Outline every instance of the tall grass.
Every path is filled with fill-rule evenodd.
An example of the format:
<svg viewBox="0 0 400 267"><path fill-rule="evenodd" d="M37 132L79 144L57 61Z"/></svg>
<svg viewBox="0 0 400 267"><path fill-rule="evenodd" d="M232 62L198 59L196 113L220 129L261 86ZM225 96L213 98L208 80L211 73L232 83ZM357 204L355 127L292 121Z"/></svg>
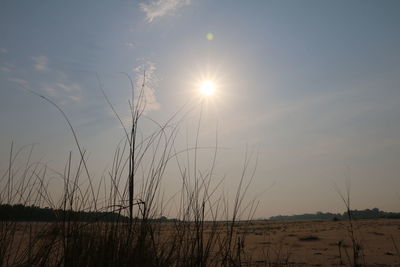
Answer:
<svg viewBox="0 0 400 267"><path fill-rule="evenodd" d="M246 257L245 236L236 231L237 222L247 210L249 220L252 216L257 206L254 201L244 205L244 197L254 176L255 167L250 164L252 159L251 155L246 154L243 168L233 201L219 193L222 181L216 182L213 178L218 148L218 139L212 151L212 162L209 169L203 172L197 168L198 138L201 119L200 115L195 144L179 151L176 146L179 127L186 114L184 110L177 111L165 124L154 123L157 130L146 136L141 135L139 130L147 104L145 94L146 75L144 74L142 86L135 95L134 84L128 74L133 96L129 100L131 123L126 126L106 95L99 78L100 87L105 99L122 126L125 136L115 148L111 167L105 176L95 183L87 163L86 151L82 147L70 120L61 108L54 102L45 96L34 93L56 108L63 117L73 134L79 157L74 159L71 151L68 155L64 169L60 172L55 172L41 162L32 161L33 146L24 147L16 151L12 142L8 167L1 177L0 204L16 204L44 206L62 210L55 222L39 223L25 223L9 221L0 221L0 266L240 266ZM158 219L163 212L167 201L163 197L162 183L166 169L172 163L177 164L180 177L180 190L175 197L178 201L175 213L176 220L167 222ZM88 222L76 220L70 211L93 211L121 214L110 222L102 222L101 216ZM62 181L62 198L55 198L50 189L49 182L55 176ZM26 159L22 165L17 164L22 158ZM186 155L186 160L181 160L180 155ZM127 216L129 220L124 220L122 216Z"/></svg>
<svg viewBox="0 0 400 267"><path fill-rule="evenodd" d="M353 266L362 266L361 260L363 259L363 255L362 246L360 241L356 232L355 223L352 213L351 208L351 197L350 199L351 194L350 179L346 183L346 194L342 193L336 186L336 189L346 208L347 220L348 224L347 228L348 236L351 242L351 254L349 254L348 250L344 249L348 265ZM340 264L344 263L341 253L342 241L338 241L338 246L340 258ZM365 266L365 261L364 264Z"/></svg>

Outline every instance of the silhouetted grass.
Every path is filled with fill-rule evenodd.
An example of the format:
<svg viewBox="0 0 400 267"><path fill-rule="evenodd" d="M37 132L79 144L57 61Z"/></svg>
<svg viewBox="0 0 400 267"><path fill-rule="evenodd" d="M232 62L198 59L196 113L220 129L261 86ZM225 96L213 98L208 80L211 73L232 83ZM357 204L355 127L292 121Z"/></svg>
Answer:
<svg viewBox="0 0 400 267"><path fill-rule="evenodd" d="M176 144L180 124L187 114L182 108L164 124L153 122L156 130L145 136L139 131L146 106L146 100L144 95L145 77L136 98L131 78L127 75L132 88L132 97L129 102L131 119L130 126L125 124L106 95L99 80L103 96L123 128L124 136L115 149L110 169L96 185L88 167L86 152L79 143L78 136L67 116L59 106L47 97L33 93L57 108L67 123L73 135L79 154L79 158L73 159L71 151L67 157L64 170L60 172L50 171L45 163L32 161L33 146L26 146L16 150L12 142L8 166L0 178L0 209L5 216L0 217L0 266L183 266L281 266L290 264L291 247L287 246L283 238L277 242L263 242L267 249L260 248L264 259L253 262L246 241L247 231L239 231L239 221L247 214L247 222L251 220L258 204L254 201L244 203L257 163L251 166L252 156L246 152L243 167L233 200L219 193L222 181L213 181L219 139L212 149L211 163L208 170L200 170L197 166L198 141L201 124L201 109L194 145L178 151ZM363 257L361 244L357 235L350 205L350 189L348 185L346 196L337 190L346 207L348 236L352 245L344 245L343 240L332 244L338 247L339 265L359 266ZM171 199L164 200L162 184L167 166L172 163L177 163L180 183L174 186L180 191L174 196L174 220L168 220L162 217ZM55 174L62 183L62 197L54 198L48 184ZM319 241L319 236L310 235L297 238L300 241ZM11 213L10 207L16 207L20 213L31 212L36 213L25 217ZM396 241L392 236L393 246L400 260L400 255ZM22 218L38 218L37 221L25 222ZM44 213L39 207L49 207ZM50 218L41 220L38 216Z"/></svg>
<svg viewBox="0 0 400 267"><path fill-rule="evenodd" d="M12 216L3 218L0 224L0 266L239 266L245 258L246 251L244 234L239 234L236 228L237 222L245 208L251 218L256 206L253 202L243 207L244 197L254 176L254 169L250 168L251 155L245 155L245 162L231 207L226 203L231 202L223 196L216 196L222 182L216 184L212 180L218 143L214 148L212 165L208 171L197 170L198 134L200 128L201 114L199 120L195 145L178 152L175 143L180 121L186 114L177 112L166 124L156 124L157 129L147 136L142 136L138 131L146 106L146 100L144 95L145 79L144 75L143 84L135 98L132 80L128 77L132 87L132 98L129 102L131 109L131 125L125 126L106 95L99 80L100 87L107 102L122 125L125 135L115 150L112 165L106 177L105 175L96 186L86 161L86 152L79 143L78 136L64 111L50 99L34 92L33 93L52 105L61 113L71 130L79 153L79 159L73 160L72 153L68 154L64 170L57 174L63 185L63 196L55 201L49 188L50 175L48 166L40 162L31 162L32 146L23 166L16 166L22 152L30 147L26 147L16 152L12 143L8 167L1 178L0 204L6 208L16 204L35 207L50 207L52 214L45 214L52 219L47 223L29 222L19 222L11 220ZM166 168L170 162L177 162L181 181L175 221L157 221L164 208L161 184ZM91 214L90 220L77 219L78 214ZM178 156L184 154L188 160L184 163ZM106 216L108 222L100 222Z"/></svg>

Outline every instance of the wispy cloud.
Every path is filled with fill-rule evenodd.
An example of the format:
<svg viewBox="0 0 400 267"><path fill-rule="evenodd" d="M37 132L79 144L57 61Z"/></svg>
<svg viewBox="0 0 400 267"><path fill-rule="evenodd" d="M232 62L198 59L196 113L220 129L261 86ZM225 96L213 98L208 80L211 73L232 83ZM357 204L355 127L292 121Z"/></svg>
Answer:
<svg viewBox="0 0 400 267"><path fill-rule="evenodd" d="M32 90L45 96L50 97L58 102L56 103L62 104L81 101L83 93L83 90L79 84L71 80L65 72L59 70L53 69L48 68L49 59L45 56L33 56L29 58L34 61L33 70L42 72L45 71L45 77L38 76L39 78L32 77L28 80L23 79L19 77L12 77L7 80L17 85L21 89L25 89ZM3 65L7 67L7 65Z"/></svg>
<svg viewBox="0 0 400 267"><path fill-rule="evenodd" d="M37 57L32 57L32 59L34 62L33 68L38 71L44 71L48 70L48 58L45 56L35 56Z"/></svg>
<svg viewBox="0 0 400 267"><path fill-rule="evenodd" d="M7 54L8 52L8 50L2 47L0 47L0 53Z"/></svg>
<svg viewBox="0 0 400 267"><path fill-rule="evenodd" d="M156 18L164 16L173 12L179 8L180 8L186 5L190 4L191 0L150 0L146 2L148 3L140 3L140 8L141 8L144 13L145 11L147 21L151 22Z"/></svg>
<svg viewBox="0 0 400 267"><path fill-rule="evenodd" d="M46 84L41 87L42 91L43 91L48 95L53 98L60 100L62 104L63 103L68 99L77 102L81 100L81 95L82 89L78 84L72 83L62 83L58 82L56 83Z"/></svg>
<svg viewBox="0 0 400 267"><path fill-rule="evenodd" d="M0 66L0 71L3 72L10 72L10 68L9 68L5 66Z"/></svg>
<svg viewBox="0 0 400 267"><path fill-rule="evenodd" d="M15 68L16 67L12 64L7 62L2 62L4 63L0 64L0 72L10 72L14 70Z"/></svg>
<svg viewBox="0 0 400 267"><path fill-rule="evenodd" d="M126 46L130 48L134 48L136 46L134 42L128 42L127 41Z"/></svg>
<svg viewBox="0 0 400 267"><path fill-rule="evenodd" d="M18 78L9 78L8 80L11 82L15 83L21 87L26 89L30 89L30 85L28 81Z"/></svg>
<svg viewBox="0 0 400 267"><path fill-rule="evenodd" d="M145 105L145 112L147 112L160 109L160 104L157 100L155 92L155 89L158 85L158 79L155 72L157 68L153 62L148 61L140 66L134 69L134 71L136 74L135 80L136 96L138 96L139 90L143 89ZM138 98L133 101L137 103ZM145 77L144 75L145 72ZM143 83L144 80L144 85Z"/></svg>

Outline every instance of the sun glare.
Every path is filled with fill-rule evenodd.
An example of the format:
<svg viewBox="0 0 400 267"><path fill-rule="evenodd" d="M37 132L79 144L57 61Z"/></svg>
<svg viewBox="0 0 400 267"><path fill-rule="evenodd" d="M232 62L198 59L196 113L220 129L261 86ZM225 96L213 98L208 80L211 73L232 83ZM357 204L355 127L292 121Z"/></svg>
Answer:
<svg viewBox="0 0 400 267"><path fill-rule="evenodd" d="M202 95L206 96L210 96L213 95L216 89L216 87L215 83L211 80L205 80L200 84L199 89Z"/></svg>

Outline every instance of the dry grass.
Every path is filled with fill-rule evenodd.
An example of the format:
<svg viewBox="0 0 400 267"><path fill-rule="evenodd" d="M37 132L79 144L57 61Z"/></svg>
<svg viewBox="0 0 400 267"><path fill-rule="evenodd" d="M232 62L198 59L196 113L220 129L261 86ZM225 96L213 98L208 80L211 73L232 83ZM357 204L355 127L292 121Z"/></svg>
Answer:
<svg viewBox="0 0 400 267"><path fill-rule="evenodd" d="M243 208L243 200L254 174L254 168L250 168L251 156L246 154L243 170L239 177L236 193L232 201L234 206L228 207L228 200L217 194L221 183L215 184L212 179L218 144L211 151L213 160L209 169L201 172L197 167L198 140L201 122L201 112L194 146L178 151L175 145L175 141L181 120L186 116L185 112L180 111L164 124L155 123L155 131L146 136L139 134L139 128L146 106L144 90L146 81L144 73L142 88L135 93L132 80L128 75L132 88L132 97L130 101L131 121L129 127L125 125L107 97L99 80L100 87L108 104L121 124L126 137L117 145L112 164L107 176L101 178L100 182L96 185L86 162L86 152L79 143L78 136L64 111L52 100L42 95L32 92L57 109L66 121L74 137L79 156L75 161L69 153L63 172L56 172L57 177L63 184L62 197L55 199L49 188L49 182L53 177L46 164L31 161L32 148L22 148L16 152L12 143L10 153L9 166L1 178L0 204L17 204L43 206L64 210L58 216L56 221L48 224L36 223L20 223L9 221L2 222L0 228L0 266L235 266L240 265L245 252L243 236L235 232L237 222L245 207L250 217L255 209L254 202ZM178 222L169 224L159 223L154 220L164 213L165 205L161 187L166 167L173 162L177 163L180 172L181 190L175 199L179 199L175 213ZM94 222L79 222L71 218L69 211L91 211L123 214L129 217L129 222L116 220L106 223ZM21 152L27 149L29 153L22 166L18 164L21 160ZM186 162L180 158L181 154L185 155ZM224 223L218 222L223 217Z"/></svg>
<svg viewBox="0 0 400 267"><path fill-rule="evenodd" d="M244 203L256 166L251 165L252 156L246 154L242 173L238 174L239 180L233 200L218 194L221 183L213 180L215 160L217 156L218 141L212 151L212 162L208 169L200 171L197 166L198 134L201 124L201 113L199 118L195 144L179 152L175 145L180 122L187 114L181 110L164 124L155 123L157 130L146 136L139 135L139 128L146 105L143 91L145 87L145 78L136 98L132 86L131 113L131 126L125 126L102 89L105 98L123 127L125 136L115 150L112 165L107 174L96 185L86 162L86 153L79 144L78 138L67 116L54 102L44 96L38 95L59 110L68 124L75 139L80 158L75 159L69 154L63 171L56 173L63 186L61 198L55 200L49 189L49 182L52 177L46 164L31 161L32 148L28 146L16 151L12 143L9 163L0 180L0 204L16 204L45 206L66 211L96 211L122 214L129 217L129 222L116 219L110 222L78 222L70 217L68 212L60 213L55 222L43 223L32 222L28 223L5 221L0 222L0 266L274 266L287 265L330 264L361 265L358 245L362 244L363 260L370 263L399 264L400 257L396 240L400 240L399 231L399 221L391 220L361 221L356 223L350 216L348 222L255 222L250 220L257 206L256 202ZM163 197L162 181L167 167L172 162L177 163L180 175L179 193L174 198L178 200L175 206L176 222L159 222L155 220L164 212L167 202ZM342 196L348 210L350 210L350 199ZM29 152L21 165L21 156L23 151ZM242 222L244 212L249 215Z"/></svg>

